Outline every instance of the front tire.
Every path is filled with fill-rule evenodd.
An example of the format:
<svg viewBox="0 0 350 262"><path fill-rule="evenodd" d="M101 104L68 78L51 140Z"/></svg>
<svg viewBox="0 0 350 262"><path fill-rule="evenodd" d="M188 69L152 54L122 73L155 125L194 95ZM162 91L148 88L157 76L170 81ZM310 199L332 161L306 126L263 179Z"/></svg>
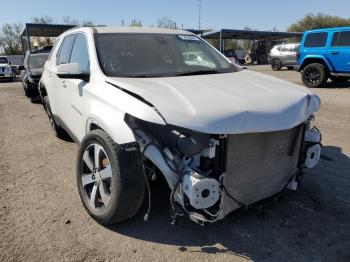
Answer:
<svg viewBox="0 0 350 262"><path fill-rule="evenodd" d="M313 63L308 65L303 69L302 74L302 80L305 86L312 88L320 87L323 84L327 81L328 77L326 69L324 65L319 63Z"/></svg>
<svg viewBox="0 0 350 262"><path fill-rule="evenodd" d="M79 194L84 207L91 217L101 224L108 225L118 223L131 218L136 215L142 205L145 191L145 182L142 169L142 164L139 150L125 150L111 139L104 131L98 129L88 133L81 143L80 146L77 159L77 170L76 175Z"/></svg>

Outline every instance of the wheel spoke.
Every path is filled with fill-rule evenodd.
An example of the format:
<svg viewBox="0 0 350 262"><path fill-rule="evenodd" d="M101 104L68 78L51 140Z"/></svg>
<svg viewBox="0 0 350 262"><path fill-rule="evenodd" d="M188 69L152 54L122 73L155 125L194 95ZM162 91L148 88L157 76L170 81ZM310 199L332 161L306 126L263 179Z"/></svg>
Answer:
<svg viewBox="0 0 350 262"><path fill-rule="evenodd" d="M94 166L93 161L91 159L88 151L85 151L83 157L83 159L85 163L91 172L93 172Z"/></svg>
<svg viewBox="0 0 350 262"><path fill-rule="evenodd" d="M100 183L99 184L99 191L103 204L104 202L105 207L107 206L110 200L110 195L106 190L103 182L102 182Z"/></svg>
<svg viewBox="0 0 350 262"><path fill-rule="evenodd" d="M113 177L112 176L111 164L110 166L109 164L106 168L102 169L99 173L102 180L109 178Z"/></svg>
<svg viewBox="0 0 350 262"><path fill-rule="evenodd" d="M82 177L82 183L83 187L84 187L89 184L93 183L95 181L92 179L92 175L91 173L89 174L83 174Z"/></svg>
<svg viewBox="0 0 350 262"><path fill-rule="evenodd" d="M90 201L89 201L91 206L94 208L96 208L96 202L97 192L98 184L97 183L93 185L92 191L90 197Z"/></svg>
<svg viewBox="0 0 350 262"><path fill-rule="evenodd" d="M96 144L94 146L94 154L95 168L98 169L100 165L99 161L100 157L101 146L100 146Z"/></svg>

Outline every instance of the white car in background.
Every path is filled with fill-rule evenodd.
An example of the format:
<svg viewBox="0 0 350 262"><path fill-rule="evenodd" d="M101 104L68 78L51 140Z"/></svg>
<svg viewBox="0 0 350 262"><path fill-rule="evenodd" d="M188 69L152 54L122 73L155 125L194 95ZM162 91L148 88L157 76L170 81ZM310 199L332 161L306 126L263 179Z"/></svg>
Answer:
<svg viewBox="0 0 350 262"><path fill-rule="evenodd" d="M218 221L234 210L247 206L276 194L288 187L295 189L297 178L303 168L316 166L320 156L320 133L312 126L313 114L320 108L320 99L308 89L267 75L243 69L233 64L218 51L202 39L187 31L151 28L107 27L74 28L65 32L58 39L45 66L40 85L40 93L52 127L58 137L65 137L67 132L79 145L76 174L78 190L83 204L89 214L101 224L113 224L133 217L139 210L143 202L146 188L151 201L149 180L163 175L171 191L170 198L173 220L186 213L191 220L201 224ZM191 53L201 54L202 63L188 63L187 55ZM149 201L149 210L144 218L148 218L151 206Z"/></svg>
<svg viewBox="0 0 350 262"><path fill-rule="evenodd" d="M8 58L7 56L0 56L0 79L6 79L10 81L13 81L16 76L15 72L13 71L11 67L11 63Z"/></svg>

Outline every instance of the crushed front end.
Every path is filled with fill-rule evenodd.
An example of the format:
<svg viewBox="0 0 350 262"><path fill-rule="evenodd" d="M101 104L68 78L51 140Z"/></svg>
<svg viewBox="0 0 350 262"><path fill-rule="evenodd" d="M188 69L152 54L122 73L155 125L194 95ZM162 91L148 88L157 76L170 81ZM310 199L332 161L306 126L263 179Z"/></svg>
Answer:
<svg viewBox="0 0 350 262"><path fill-rule="evenodd" d="M139 144L147 165L154 165L164 176L172 192L170 198L173 220L185 213L195 222L201 224L214 222L224 218L229 213L241 207L247 207L259 201L272 196L287 188L296 189L298 176L303 168L310 168L315 166L320 159L321 147L321 135L317 128L311 127L312 116L305 122L293 128L279 131L238 134L206 134L170 125L158 125L135 118L127 115L126 121L132 129ZM153 168L149 167L144 170Z"/></svg>

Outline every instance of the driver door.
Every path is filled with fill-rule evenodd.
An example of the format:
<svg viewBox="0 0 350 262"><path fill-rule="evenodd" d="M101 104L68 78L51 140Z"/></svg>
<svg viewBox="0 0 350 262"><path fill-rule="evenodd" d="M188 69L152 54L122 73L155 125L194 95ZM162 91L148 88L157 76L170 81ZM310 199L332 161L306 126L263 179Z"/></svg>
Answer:
<svg viewBox="0 0 350 262"><path fill-rule="evenodd" d="M84 90L89 84L89 82L79 79L65 79L57 77L58 82L56 85L59 96L60 104L58 109L60 117L75 140L81 141L85 134L85 114L84 110L85 102ZM65 63L78 63L82 73L90 73L90 67L87 43L85 35L82 33L74 34L74 42L72 43L71 52L69 52L69 58L62 61Z"/></svg>

